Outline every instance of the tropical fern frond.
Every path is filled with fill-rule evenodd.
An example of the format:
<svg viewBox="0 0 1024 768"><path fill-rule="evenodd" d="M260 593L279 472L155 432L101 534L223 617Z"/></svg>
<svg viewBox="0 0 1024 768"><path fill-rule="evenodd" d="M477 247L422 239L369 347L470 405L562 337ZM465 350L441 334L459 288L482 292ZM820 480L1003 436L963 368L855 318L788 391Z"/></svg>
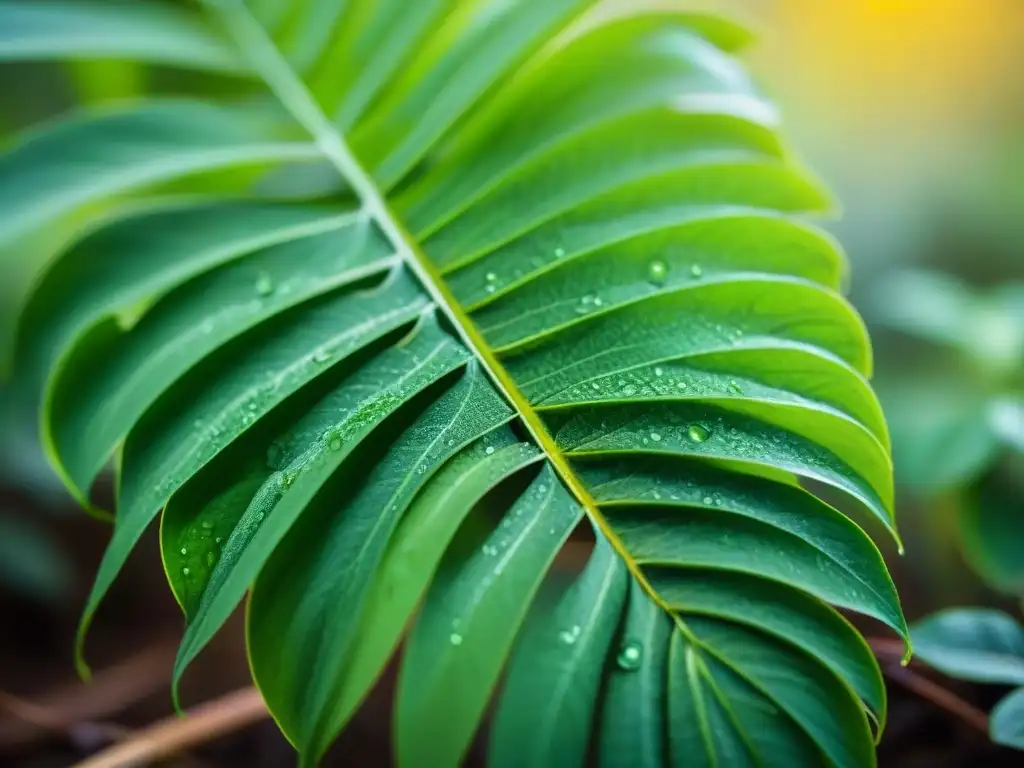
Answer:
<svg viewBox="0 0 1024 768"><path fill-rule="evenodd" d="M50 267L23 312L18 370L47 377L42 430L54 463L82 502L111 455L119 456L114 532L83 617L81 634L142 533L160 512L164 567L189 623L175 668L175 683L250 589L247 630L252 673L281 729L309 763L323 754L377 680L410 625L400 669L394 724L399 765L444 766L460 763L507 668L489 741L493 765L685 765L872 766L874 735L885 721L885 691L869 647L835 607L872 617L907 636L898 598L875 544L853 519L801 485L831 489L895 534L887 426L868 383L872 355L862 322L840 293L846 264L835 242L799 217L829 209L829 197L796 163L778 135L776 111L730 54L749 40L746 32L714 16L587 0L249 0L211 0L200 5L2 0L0 60L135 59L154 69L185 68L196 94L167 93L62 118L28 132L0 158L0 231L10 240L86 206L108 212ZM551 564L583 525L597 541L585 567L568 585Z"/></svg>

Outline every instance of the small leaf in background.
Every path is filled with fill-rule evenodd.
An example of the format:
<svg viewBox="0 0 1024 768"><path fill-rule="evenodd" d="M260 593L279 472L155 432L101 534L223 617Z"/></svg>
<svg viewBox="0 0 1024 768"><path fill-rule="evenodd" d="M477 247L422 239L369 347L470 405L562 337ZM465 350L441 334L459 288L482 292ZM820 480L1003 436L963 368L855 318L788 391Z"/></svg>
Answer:
<svg viewBox="0 0 1024 768"><path fill-rule="evenodd" d="M1024 478L1008 460L962 493L958 518L964 556L972 568L991 587L998 591L1015 596L1024 596Z"/></svg>
<svg viewBox="0 0 1024 768"><path fill-rule="evenodd" d="M968 390L969 384L940 377L929 382L915 379L880 385L885 411L892 427L894 460L899 483L929 493L936 493L959 487L980 475L998 455L999 444L990 426L984 399Z"/></svg>
<svg viewBox="0 0 1024 768"><path fill-rule="evenodd" d="M990 719L990 735L994 742L1017 749L1024 750L1024 688L1019 688L1000 701L993 710Z"/></svg>
<svg viewBox="0 0 1024 768"><path fill-rule="evenodd" d="M916 654L931 666L949 676L968 681L1019 685L1024 684L1024 628L1008 614L993 609L966 608L944 610L912 626L911 634Z"/></svg>

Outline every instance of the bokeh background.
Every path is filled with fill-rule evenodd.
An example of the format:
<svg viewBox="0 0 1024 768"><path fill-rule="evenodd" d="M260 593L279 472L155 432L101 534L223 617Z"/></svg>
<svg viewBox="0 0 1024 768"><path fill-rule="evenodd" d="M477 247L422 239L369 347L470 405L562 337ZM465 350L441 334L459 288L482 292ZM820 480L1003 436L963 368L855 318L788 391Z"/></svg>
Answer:
<svg viewBox="0 0 1024 768"><path fill-rule="evenodd" d="M693 6L732 13L760 30L761 42L745 56L759 79L782 106L793 145L842 200L843 217L827 225L845 244L852 267L849 296L868 321L876 344L876 382L892 425L905 558L887 552L910 619L943 607L972 604L998 606L1020 615L1024 576L1024 3L1020 0L694 0ZM71 643L75 622L105 542L106 527L81 515L51 474L36 442L32 387L8 380L0 395L0 765L64 765L121 727L135 727L169 712L166 681L182 621L162 580L154 535L143 543L94 625L90 655L99 671L96 685L87 690L73 678ZM1024 765L1024 758L987 746L983 736L894 683L890 726L880 751L883 766ZM117 65L89 64L70 70L47 66L0 69L0 142L24 125L59 112L77 100L135 92L139 73ZM0 251L0 369L6 370L18 305L41 267L68 232L46 232L31 246ZM265 724L178 759L178 765L287 765L291 754L272 726ZM185 700L196 701L246 683L247 672L237 624L222 635L191 676ZM338 763L387 739L386 690L376 698L335 752ZM985 710L1001 691L945 682L966 700Z"/></svg>

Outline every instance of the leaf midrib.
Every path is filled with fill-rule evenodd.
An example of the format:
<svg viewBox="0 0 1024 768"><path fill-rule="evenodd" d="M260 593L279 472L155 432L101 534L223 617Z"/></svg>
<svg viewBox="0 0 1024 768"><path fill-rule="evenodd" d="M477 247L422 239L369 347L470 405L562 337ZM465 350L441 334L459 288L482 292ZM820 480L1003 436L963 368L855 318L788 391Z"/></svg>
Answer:
<svg viewBox="0 0 1024 768"><path fill-rule="evenodd" d="M207 0L257 74L296 121L307 130L323 154L352 187L367 213L381 228L404 262L430 296L436 306L446 315L462 342L480 362L489 379L514 408L533 439L542 450L560 478L651 599L670 616L671 611L652 586L601 512L595 500L576 475L538 414L484 340L437 270L391 209L369 173L363 168L340 133L328 119L302 80L293 70L263 29L240 0Z"/></svg>

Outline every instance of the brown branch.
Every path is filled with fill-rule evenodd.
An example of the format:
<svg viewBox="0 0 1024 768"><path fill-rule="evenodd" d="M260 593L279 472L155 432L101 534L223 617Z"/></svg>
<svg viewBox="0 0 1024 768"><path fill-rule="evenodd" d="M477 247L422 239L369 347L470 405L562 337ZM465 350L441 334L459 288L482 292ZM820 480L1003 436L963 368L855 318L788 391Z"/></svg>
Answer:
<svg viewBox="0 0 1024 768"><path fill-rule="evenodd" d="M897 683L972 727L987 735L989 731L989 721L986 713L967 702L948 689L899 663L903 653L903 645L901 641L885 638L868 638L869 644L876 655L885 660L881 666L885 675Z"/></svg>
<svg viewBox="0 0 1024 768"><path fill-rule="evenodd" d="M34 737L51 732L73 737L76 730L89 729L109 742L121 739L129 732L127 728L114 724L87 720L70 721L60 711L25 700L0 690L0 709L6 710L12 717L25 725L29 735L19 734L18 743L30 742Z"/></svg>
<svg viewBox="0 0 1024 768"><path fill-rule="evenodd" d="M240 729L269 716L259 692L254 687L247 687L197 706L184 717L173 715L137 731L121 742L78 764L75 768L121 768L125 766L143 764L177 753L189 747L207 742L217 737Z"/></svg>
<svg viewBox="0 0 1024 768"><path fill-rule="evenodd" d="M0 747L26 746L53 733L71 734L78 726L97 726L101 732L111 735L118 730L117 726L97 722L116 714L132 704L153 694L166 685L167 671L174 659L177 643L164 639L117 664L99 672L88 687L77 681L63 684L30 700L8 694L0 694L0 711L7 710L8 716L0 716Z"/></svg>

